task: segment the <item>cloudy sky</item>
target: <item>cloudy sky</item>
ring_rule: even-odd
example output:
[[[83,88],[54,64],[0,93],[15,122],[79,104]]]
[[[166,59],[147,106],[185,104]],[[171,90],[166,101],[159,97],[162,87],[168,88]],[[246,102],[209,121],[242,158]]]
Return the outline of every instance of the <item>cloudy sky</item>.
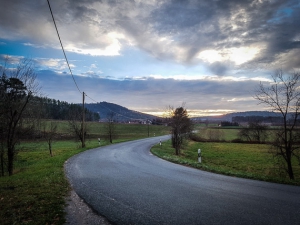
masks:
[[[105,101],[119,104],[133,110],[149,113],[165,111],[168,105],[175,107],[185,105],[192,115],[217,114],[240,111],[261,110],[266,109],[252,97],[260,82],[268,83],[272,74],[280,68],[287,72],[300,69],[300,5],[299,0],[148,0],[49,0],[62,42],[75,79],[80,91],[76,87],[65,60],[49,9],[47,0],[1,0],[0,27],[0,60],[8,57],[13,64],[24,57],[35,61],[38,78],[43,93],[48,97],[70,102],[79,103],[82,99],[80,92],[84,91],[88,96],[86,102]]]

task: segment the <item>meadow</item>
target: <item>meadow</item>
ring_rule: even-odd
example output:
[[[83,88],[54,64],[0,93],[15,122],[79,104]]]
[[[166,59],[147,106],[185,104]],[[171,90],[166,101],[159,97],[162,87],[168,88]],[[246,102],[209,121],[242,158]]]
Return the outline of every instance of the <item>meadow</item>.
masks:
[[[171,146],[171,142],[169,141],[165,143],[163,148],[157,145],[150,149],[152,153],[164,159],[180,164],[193,167],[212,172],[227,175],[245,178],[296,185],[300,185],[300,166],[298,162],[295,158],[292,162],[294,170],[295,180],[291,182],[286,173],[282,171],[281,163],[270,153],[270,145],[265,144],[233,143],[238,137],[239,128],[220,128],[212,127],[206,128],[202,127],[198,127],[197,135],[208,140],[208,142],[203,142],[189,141],[181,152],[179,156],[175,155],[175,151]],[[219,139],[223,141],[213,142],[209,141],[208,136],[210,130],[218,130],[222,134]],[[198,163],[198,149],[201,149],[202,163]]]

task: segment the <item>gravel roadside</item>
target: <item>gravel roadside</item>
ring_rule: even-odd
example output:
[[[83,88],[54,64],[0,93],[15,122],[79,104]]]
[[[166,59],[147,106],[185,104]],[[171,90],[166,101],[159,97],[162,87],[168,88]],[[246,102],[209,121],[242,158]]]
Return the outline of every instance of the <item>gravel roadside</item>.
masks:
[[[66,216],[66,225],[82,225],[86,224],[91,225],[111,225],[106,218],[101,216],[96,213],[78,196],[74,190],[71,190],[70,194],[66,199],[67,204],[65,208]]]

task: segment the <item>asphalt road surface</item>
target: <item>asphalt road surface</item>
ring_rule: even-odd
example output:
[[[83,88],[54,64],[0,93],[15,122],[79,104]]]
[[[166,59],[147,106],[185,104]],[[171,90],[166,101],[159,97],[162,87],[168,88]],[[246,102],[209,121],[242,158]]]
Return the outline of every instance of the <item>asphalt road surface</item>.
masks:
[[[66,174],[74,190],[82,198],[98,213],[104,216],[114,224],[178,224],[182,225],[187,224],[233,224],[261,224],[300,225],[300,186],[283,185],[225,176],[206,172],[164,161],[151,154],[149,150],[152,145],[169,138],[168,136],[151,138],[106,146],[84,152],[69,159],[65,165]]]

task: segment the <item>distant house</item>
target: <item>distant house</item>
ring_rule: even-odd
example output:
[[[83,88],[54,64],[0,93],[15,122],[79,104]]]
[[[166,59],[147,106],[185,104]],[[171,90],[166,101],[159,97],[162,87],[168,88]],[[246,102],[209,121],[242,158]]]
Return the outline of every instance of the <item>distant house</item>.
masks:
[[[131,120],[127,123],[134,124],[152,124],[152,121],[151,120],[143,119],[133,119]]]

